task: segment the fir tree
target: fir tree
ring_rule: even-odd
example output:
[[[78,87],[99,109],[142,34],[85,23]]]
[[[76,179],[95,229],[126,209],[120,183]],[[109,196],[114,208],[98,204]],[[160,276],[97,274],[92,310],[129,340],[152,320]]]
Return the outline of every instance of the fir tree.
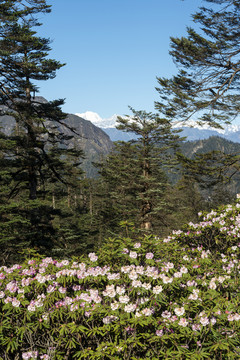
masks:
[[[68,145],[72,136],[67,136],[60,129],[68,126],[63,122],[67,115],[62,112],[61,105],[65,102],[61,99],[48,102],[34,96],[38,91],[37,83],[54,78],[57,70],[65,65],[48,57],[50,49],[50,39],[37,36],[35,29],[41,25],[35,16],[46,13],[51,11],[45,0],[0,1],[0,82],[1,88],[0,95],[1,115],[10,115],[14,120],[14,128],[12,133],[7,136],[2,131],[0,144],[1,158],[1,173],[0,180],[4,190],[1,194],[2,198],[1,221],[2,236],[7,230],[8,234],[5,240],[13,239],[16,246],[16,232],[23,235],[22,230],[26,231],[22,239],[34,246],[52,247],[51,243],[54,238],[54,231],[52,220],[56,211],[48,201],[46,195],[49,191],[49,187],[51,183],[55,184],[62,181],[66,187],[70,179],[69,170],[66,166],[65,160],[68,152]],[[17,228],[15,220],[16,212],[24,214],[24,219],[20,220]],[[76,154],[78,159],[83,153],[80,151]],[[29,225],[26,230],[22,223]],[[13,207],[15,211],[11,211]]]
[[[240,156],[239,154],[229,153],[222,151],[213,150],[205,153],[196,153],[194,157],[190,159],[181,154],[178,155],[178,159],[182,166],[182,172],[185,177],[189,179],[199,187],[204,199],[208,201],[209,207],[216,207],[228,203],[229,199],[235,198],[236,190],[234,184],[239,181],[239,162]]]
[[[156,102],[156,109],[167,118],[180,121],[193,120],[201,125],[208,124],[214,127],[220,127],[238,116],[240,108],[239,82],[240,78],[240,51],[239,47],[240,33],[239,27],[240,5],[238,1],[228,0],[204,0],[208,7],[203,6],[193,15],[194,27],[187,28],[187,37],[171,37],[171,55],[178,68],[177,74],[171,78],[158,77],[158,90],[160,97],[160,101]],[[234,156],[222,153],[210,152],[205,155],[200,155],[191,161],[186,159],[185,166],[202,184],[206,188],[210,185],[216,186],[227,180],[231,180],[239,167],[239,155]]]
[[[198,185],[190,176],[185,176],[183,175],[177,182],[174,186],[173,184],[166,198],[168,205],[168,216],[169,230],[175,230],[179,229],[184,225],[190,222],[198,222],[198,214],[200,211],[207,210],[207,203],[205,202]]]
[[[119,117],[117,129],[133,133],[137,136],[137,140],[132,140],[128,142],[118,142],[115,146],[115,150],[108,158],[101,170],[101,174],[110,187],[110,195],[121,215],[121,220],[127,220],[132,221],[139,227],[144,230],[156,229],[159,224],[164,225],[164,218],[163,213],[166,206],[164,195],[168,188],[167,179],[163,167],[169,165],[171,156],[170,149],[176,148],[180,137],[171,129],[171,125],[169,121],[161,118],[156,114],[148,113],[144,111],[136,111],[130,107],[133,116]]]
[[[239,81],[240,81],[240,51],[239,46],[240,32],[239,27],[240,5],[238,1],[228,0],[203,0],[207,3],[212,4],[210,8],[202,7],[193,16],[193,20],[196,24],[194,28],[187,28],[187,36],[179,38],[171,37],[171,49],[170,53],[174,61],[178,67],[178,74],[169,79],[161,77],[158,78],[159,86],[157,89],[160,95],[161,100],[156,103],[156,108],[162,113],[169,118],[183,120],[192,119],[201,123],[208,123],[214,126],[218,126],[222,123],[233,119],[238,115],[240,108]],[[198,24],[199,31],[195,30]]]

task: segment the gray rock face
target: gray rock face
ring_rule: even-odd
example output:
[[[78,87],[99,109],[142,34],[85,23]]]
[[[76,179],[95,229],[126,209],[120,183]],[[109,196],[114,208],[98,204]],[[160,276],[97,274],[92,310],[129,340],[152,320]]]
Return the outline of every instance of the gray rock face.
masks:
[[[6,115],[2,115],[4,116],[0,116],[0,131],[7,135],[10,135],[14,127],[15,123],[14,118],[10,116]]]
[[[85,158],[82,162],[82,167],[85,172],[87,177],[93,177],[97,176],[97,170],[92,164],[93,161],[96,162],[100,160],[107,155],[112,148],[113,144],[108,135],[101,129],[94,125],[89,121],[85,120],[78,116],[72,114],[68,114],[66,119],[64,122],[69,126],[75,129],[75,134],[69,129],[64,126],[60,126],[60,130],[67,135],[75,137],[70,141],[68,146],[72,146],[74,142],[83,150],[85,154]],[[11,134],[15,126],[15,121],[13,117],[8,115],[2,115],[0,118],[0,131],[8,135]],[[38,97],[38,101],[46,101],[46,99]],[[6,108],[0,107],[0,110],[6,110]]]
[[[74,128],[77,134],[74,134],[69,130],[63,127],[62,126],[61,130],[68,135],[74,135],[75,140],[79,146],[84,152],[86,158],[82,162],[82,167],[86,173],[86,177],[93,177],[97,176],[97,170],[92,164],[92,162],[98,162],[109,153],[113,145],[113,144],[108,135],[101,129],[94,125],[89,121],[85,120],[78,116],[69,113],[65,121],[66,124]]]
[[[73,134],[79,144],[82,145],[82,150],[83,148],[87,156],[88,153],[95,153],[93,152],[107,154],[110,150],[112,146],[112,142],[107,134],[101,129],[94,125],[89,121],[83,119],[78,116],[69,113],[65,121],[67,125],[74,128],[77,134]],[[62,131],[70,136],[72,133],[71,131],[63,127]]]

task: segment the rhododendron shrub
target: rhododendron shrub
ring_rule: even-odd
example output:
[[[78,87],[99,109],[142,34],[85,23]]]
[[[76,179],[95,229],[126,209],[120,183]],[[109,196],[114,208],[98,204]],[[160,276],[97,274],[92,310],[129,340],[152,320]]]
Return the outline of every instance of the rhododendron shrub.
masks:
[[[240,206],[239,199],[237,199],[237,203],[234,205],[230,205],[220,208],[219,211],[212,210],[210,213],[199,213],[200,220],[197,224],[191,223],[188,224],[183,231],[177,231],[176,233],[181,236],[181,242],[190,245],[190,244],[195,245],[199,244],[206,249],[216,252],[223,250],[227,250],[230,246],[235,244],[240,237]]]
[[[204,216],[213,223],[206,225],[213,228],[210,239],[204,238],[205,243],[200,242],[204,235],[198,224],[191,224],[182,232],[176,231],[165,239],[159,239],[153,236],[147,236],[136,242],[129,239],[109,239],[98,253],[90,253],[86,258],[78,259],[58,260],[36,256],[21,264],[0,268],[0,306],[1,312],[0,359],[133,359],[240,359],[240,283],[239,279],[240,265],[240,240],[238,236],[238,204],[228,207]],[[216,244],[212,238],[215,228],[220,230],[221,242],[226,236],[226,243],[222,246],[207,247],[207,243]],[[223,232],[222,226],[226,227]]]

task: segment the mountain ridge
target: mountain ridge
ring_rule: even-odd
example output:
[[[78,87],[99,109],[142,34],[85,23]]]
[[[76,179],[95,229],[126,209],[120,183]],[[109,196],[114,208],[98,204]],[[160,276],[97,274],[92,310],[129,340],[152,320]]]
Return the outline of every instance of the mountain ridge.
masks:
[[[85,172],[87,177],[96,177],[98,172],[96,168],[92,164],[92,162],[97,162],[109,154],[113,146],[113,141],[117,140],[128,141],[134,138],[135,134],[117,130],[115,127],[106,128],[102,128],[83,118],[75,114],[67,114],[65,121],[68,126],[75,128],[77,134],[73,134],[70,130],[63,126],[60,130],[69,135],[73,135],[75,140],[74,140],[85,153],[85,159],[82,160],[82,164],[81,166]],[[212,148],[211,142],[216,144],[216,150],[221,150],[228,152],[229,148],[240,153],[240,131],[238,131],[238,126],[231,126],[233,127],[228,127],[226,131],[219,132],[214,129],[204,128],[184,127],[181,136],[186,136],[187,138],[183,145],[182,149],[186,156],[193,156],[195,153],[208,151],[211,146]],[[10,135],[15,125],[14,118],[9,115],[2,115],[0,118],[0,130],[8,135]],[[105,121],[105,124],[112,124],[116,120],[117,114]],[[94,114],[93,112],[89,112],[88,116]],[[101,119],[98,115],[98,122],[99,124]],[[48,101],[43,98],[42,101]],[[72,146],[70,142],[68,146]]]
[[[85,157],[81,162],[81,166],[85,173],[87,177],[95,177],[97,174],[97,170],[92,164],[92,162],[96,162],[109,153],[113,145],[113,144],[108,135],[100,128],[96,126],[91,122],[73,114],[68,114],[64,122],[71,128],[71,127],[75,129],[75,133],[63,125],[62,124],[59,128],[60,131],[67,135],[73,136],[75,143],[84,151]],[[15,121],[13,116],[7,115],[0,115],[0,130],[7,135],[10,135],[15,126]],[[36,101],[42,102],[47,100],[42,97],[36,97]],[[0,106],[0,110],[6,110],[6,107]],[[70,141],[67,146],[72,146]]]
[[[240,125],[232,124],[226,125],[223,129],[218,128],[214,128],[207,124],[200,125],[195,121],[189,121],[184,123],[182,122],[177,122],[173,123],[173,128],[182,130],[181,136],[188,138],[186,140],[192,141],[206,139],[212,136],[220,136],[226,139],[231,141],[240,143]],[[115,114],[108,118],[103,118],[95,112],[87,111],[88,112],[74,115],[80,116],[84,119],[90,121],[97,126],[104,130],[105,133],[107,133],[112,141],[128,141],[137,137],[132,133],[127,133],[116,129],[116,125],[117,117],[122,115]]]

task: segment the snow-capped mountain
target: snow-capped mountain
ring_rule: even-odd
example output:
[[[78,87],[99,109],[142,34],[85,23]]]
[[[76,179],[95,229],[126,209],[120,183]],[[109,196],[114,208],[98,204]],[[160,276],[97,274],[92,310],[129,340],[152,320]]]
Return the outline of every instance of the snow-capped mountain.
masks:
[[[108,128],[115,128],[117,117],[118,115],[115,114],[109,118],[104,118],[106,119],[101,118],[97,113],[89,111],[84,112],[86,113],[78,113],[74,114],[86,120],[88,120],[92,122],[95,125],[103,129]]]
[[[120,115],[115,114],[109,118],[101,118],[97,113],[89,111],[88,111],[84,113],[78,113],[74,114],[86,120],[88,120],[98,127],[99,127],[109,136],[112,141],[128,141],[132,139],[136,139],[137,137],[134,133],[126,132],[116,129],[117,121],[117,117]]]
[[[184,122],[176,122],[173,124],[173,128],[178,128],[182,129],[181,136],[185,136],[190,141],[207,139],[211,136],[219,136],[231,141],[240,143],[240,125],[233,124],[227,125],[222,129],[212,127],[207,124],[200,125],[195,121],[191,121]],[[108,134],[112,141],[119,141],[117,140],[127,141],[133,138],[136,138],[133,133],[128,133],[115,129],[117,116],[115,113],[112,117],[108,118],[102,118],[95,112],[88,111],[84,113],[80,113],[74,114],[86,120],[90,121],[95,125],[101,128]]]
[[[220,134],[228,134],[234,132],[240,131],[240,125],[225,125],[222,129],[213,127],[208,124],[200,124],[197,122],[193,120],[188,120],[190,121],[182,122],[177,122],[173,123],[173,128],[191,128],[203,130],[215,131],[219,133]]]
[[[192,121],[190,121],[183,123],[177,122],[173,124],[173,128],[177,128],[182,129],[181,136],[185,136],[187,140],[191,141],[198,140],[208,139],[211,136],[219,136],[233,142],[240,142],[240,125],[232,124],[223,126],[223,128],[216,128],[209,126],[211,125],[205,124],[201,125],[196,122]]]

